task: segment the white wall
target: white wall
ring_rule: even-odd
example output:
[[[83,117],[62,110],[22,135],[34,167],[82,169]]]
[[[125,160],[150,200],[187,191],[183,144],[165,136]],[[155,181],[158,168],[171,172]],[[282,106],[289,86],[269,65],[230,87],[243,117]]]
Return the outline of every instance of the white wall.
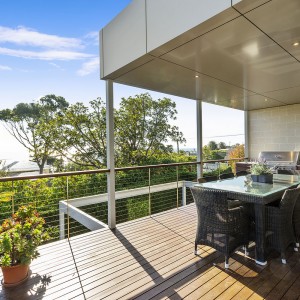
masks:
[[[268,151],[272,150],[277,151],[281,150],[284,151],[291,151],[295,150],[300,151],[300,104],[293,105],[289,105],[280,107],[251,111],[249,113],[249,157],[253,159],[257,158],[260,151]]]

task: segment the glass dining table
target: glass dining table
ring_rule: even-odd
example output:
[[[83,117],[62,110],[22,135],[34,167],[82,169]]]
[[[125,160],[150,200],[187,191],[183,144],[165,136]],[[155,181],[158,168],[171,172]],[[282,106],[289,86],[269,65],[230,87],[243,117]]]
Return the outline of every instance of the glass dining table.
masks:
[[[255,247],[256,263],[262,265],[267,265],[266,256],[266,244],[265,237],[266,233],[265,226],[265,205],[281,198],[286,189],[296,187],[300,182],[300,176],[292,175],[284,175],[274,174],[272,184],[253,182],[249,182],[247,176],[242,176],[228,179],[196,184],[194,186],[198,188],[219,190],[228,192],[228,198],[243,201],[249,203],[253,203],[255,215]]]

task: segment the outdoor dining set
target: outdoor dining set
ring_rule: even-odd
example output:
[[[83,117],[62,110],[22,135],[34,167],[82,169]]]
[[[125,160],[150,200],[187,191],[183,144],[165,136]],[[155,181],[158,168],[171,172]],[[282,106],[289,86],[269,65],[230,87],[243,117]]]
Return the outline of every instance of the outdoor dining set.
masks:
[[[197,208],[198,222],[195,241],[195,254],[197,254],[197,245],[204,245],[210,246],[225,255],[225,269],[229,268],[229,257],[239,248],[243,247],[247,256],[248,252],[248,246],[255,241],[255,262],[260,265],[266,265],[268,254],[272,249],[280,252],[282,264],[286,264],[286,251],[289,246],[293,246],[294,250],[298,252],[300,232],[300,176],[296,175],[287,175],[273,174],[273,183],[250,182],[246,172],[242,172],[235,175],[232,173],[217,177],[203,177],[198,179],[198,183],[191,187],[191,191]]]

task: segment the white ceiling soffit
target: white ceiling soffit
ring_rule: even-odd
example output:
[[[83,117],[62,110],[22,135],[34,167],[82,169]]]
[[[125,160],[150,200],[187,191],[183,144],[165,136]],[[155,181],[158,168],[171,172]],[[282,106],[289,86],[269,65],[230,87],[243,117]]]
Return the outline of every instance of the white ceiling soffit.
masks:
[[[300,42],[300,0],[274,0],[270,1],[262,0],[232,0],[233,7],[228,8],[191,29],[156,47],[155,39],[148,37],[148,42],[145,53],[131,62],[102,77],[106,79],[112,79],[116,82],[192,99],[199,99],[207,102],[243,110],[252,110],[291,104],[300,103],[300,46],[294,46],[294,42]],[[152,2],[156,4],[158,0],[148,0],[144,3]],[[146,14],[154,14],[155,10],[149,13],[145,5]],[[214,7],[211,13],[215,12]],[[156,31],[161,27],[157,26]]]

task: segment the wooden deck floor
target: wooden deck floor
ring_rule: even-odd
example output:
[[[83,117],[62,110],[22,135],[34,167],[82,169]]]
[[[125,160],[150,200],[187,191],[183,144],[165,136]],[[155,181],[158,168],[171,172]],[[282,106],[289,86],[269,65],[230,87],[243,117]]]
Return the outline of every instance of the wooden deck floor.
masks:
[[[278,255],[274,254],[268,261],[268,265],[264,267],[257,266],[254,262],[252,257],[244,257],[242,253],[237,252],[230,260],[230,270],[224,271],[224,257],[209,247],[198,247],[201,252],[201,258],[193,255],[193,250],[196,222],[196,213],[194,205],[189,205],[183,208],[173,210],[146,218],[119,225],[115,232],[106,229],[93,232],[72,238],[69,242],[65,240],[46,245],[41,248],[41,257],[32,262],[30,279],[17,288],[4,288],[0,286],[0,299],[101,299],[235,299],[298,299],[300,295],[300,253],[289,252],[287,265],[282,265]]]

